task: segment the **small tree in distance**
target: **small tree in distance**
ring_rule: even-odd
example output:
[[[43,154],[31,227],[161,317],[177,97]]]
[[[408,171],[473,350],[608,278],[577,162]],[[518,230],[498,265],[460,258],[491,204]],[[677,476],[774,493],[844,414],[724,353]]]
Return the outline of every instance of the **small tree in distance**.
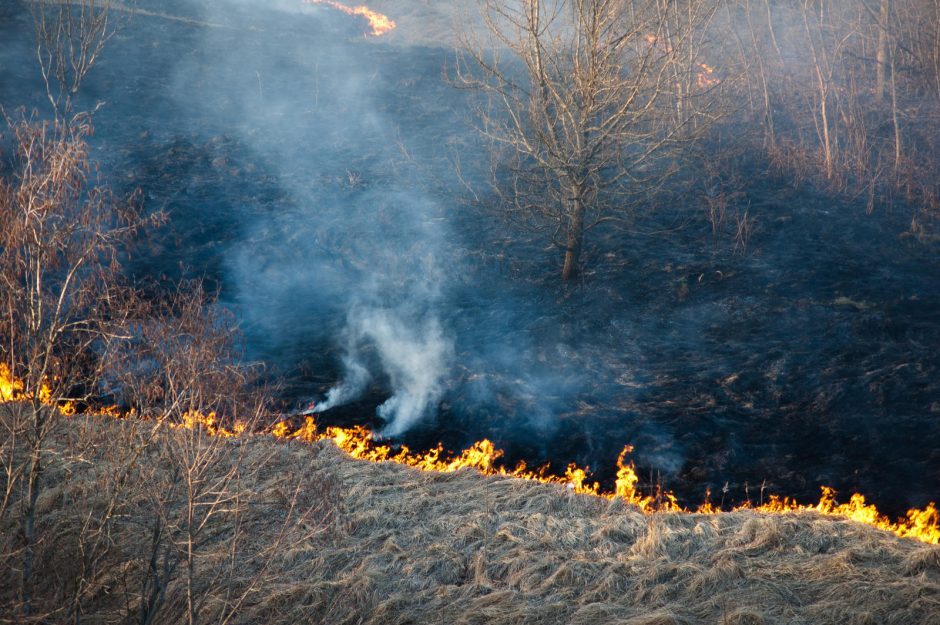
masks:
[[[521,215],[530,223],[554,227],[553,242],[565,251],[561,278],[567,282],[578,276],[585,233],[600,223],[620,216],[661,185],[677,169],[669,162],[715,120],[714,110],[721,87],[702,58],[709,24],[720,3],[685,0],[479,0],[486,33],[482,40],[464,31],[456,69],[457,84],[485,93],[487,105],[480,113],[478,128],[494,149],[493,184],[508,211]]]
[[[55,117],[62,123],[72,123],[73,101],[86,77],[98,60],[107,42],[115,32],[111,24],[110,0],[83,0],[79,2],[70,2],[58,0],[34,0],[30,4],[36,38],[36,53],[49,102]],[[77,117],[83,118],[88,113],[80,113]]]

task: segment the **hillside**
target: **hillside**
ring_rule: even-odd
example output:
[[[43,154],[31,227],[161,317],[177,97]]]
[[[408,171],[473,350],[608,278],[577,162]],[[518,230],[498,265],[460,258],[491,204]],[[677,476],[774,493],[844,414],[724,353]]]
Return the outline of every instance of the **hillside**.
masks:
[[[49,487],[38,503],[47,537],[40,546],[37,594],[65,596],[84,552],[77,548],[84,532],[110,505],[109,548],[101,550],[82,602],[82,623],[139,622],[148,568],[170,580],[150,623],[185,622],[185,567],[167,567],[167,553],[183,553],[182,532],[169,530],[171,550],[150,560],[155,526],[180,529],[186,501],[172,497],[173,463],[193,450],[209,450],[205,483],[218,485],[223,475],[236,475],[227,485],[227,510],[218,509],[205,526],[195,563],[194,591],[202,598],[200,622],[263,623],[476,623],[657,624],[940,623],[940,548],[898,538],[866,526],[807,513],[770,515],[742,512],[712,515],[662,513],[646,516],[620,502],[572,494],[565,487],[480,475],[468,470],[445,474],[353,460],[327,441],[310,444],[261,436],[231,439],[203,438],[189,429],[153,433],[146,422],[73,418],[50,439]],[[13,538],[13,528],[3,527],[3,537]],[[149,441],[143,448],[131,441]]]
[[[0,209],[0,625],[559,624],[589,625],[940,624],[940,406],[940,3],[890,2],[755,3],[694,0],[685,16],[669,2],[592,2],[594,19],[568,2],[484,0],[491,12],[474,17],[475,1],[375,0],[361,6],[330,0],[19,0],[0,9]],[[606,58],[590,81],[578,71]]]

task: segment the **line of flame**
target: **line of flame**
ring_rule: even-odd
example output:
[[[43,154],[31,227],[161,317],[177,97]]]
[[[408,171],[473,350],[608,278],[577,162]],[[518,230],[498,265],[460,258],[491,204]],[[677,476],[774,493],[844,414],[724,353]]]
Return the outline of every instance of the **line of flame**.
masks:
[[[576,493],[612,499],[620,498],[647,514],[663,512],[718,514],[723,510],[707,501],[693,510],[681,506],[672,492],[657,487],[655,494],[644,495],[636,488],[639,480],[634,463],[628,459],[632,446],[626,446],[618,458],[614,492],[603,492],[598,483],[590,481],[588,469],[570,464],[563,476],[550,474],[547,466],[532,469],[523,462],[513,468],[508,468],[499,462],[504,453],[487,440],[479,441],[456,456],[448,456],[440,445],[424,453],[413,452],[405,445],[396,453],[388,446],[374,441],[372,432],[361,426],[348,428],[334,427],[319,429],[313,417],[308,415],[303,424],[295,429],[285,420],[278,423],[270,430],[274,437],[312,442],[329,439],[352,458],[373,462],[394,462],[427,471],[450,472],[468,468],[485,475],[496,475],[561,485]],[[835,489],[823,485],[821,497],[816,504],[801,504],[789,497],[770,496],[768,501],[757,505],[747,502],[734,508],[768,514],[786,514],[804,512],[814,512],[827,516],[842,518],[872,526],[898,535],[931,544],[940,544],[940,512],[933,502],[922,509],[909,509],[904,518],[893,521],[881,513],[860,494],[853,494],[848,503],[837,503]]]
[[[392,30],[396,27],[396,23],[387,16],[376,12],[363,5],[352,7],[333,0],[303,0],[306,4],[324,5],[343,12],[349,15],[364,17],[369,23],[372,30],[371,36],[380,36]]]
[[[479,441],[456,456],[445,452],[441,444],[427,452],[413,452],[405,445],[396,452],[389,446],[376,442],[371,431],[362,426],[319,428],[313,416],[307,416],[301,426],[294,427],[287,421],[279,421],[268,432],[276,438],[297,440],[310,443],[329,439],[340,449],[353,458],[373,462],[394,462],[426,471],[453,472],[462,469],[471,469],[488,476],[502,476],[560,485],[575,493],[614,499],[619,498],[648,514],[659,512],[718,514],[723,510],[707,501],[694,510],[682,507],[672,492],[658,488],[654,494],[644,495],[637,488],[639,480],[634,463],[627,459],[634,447],[627,445],[617,459],[617,471],[614,492],[602,491],[598,482],[589,480],[589,470],[570,463],[563,476],[551,474],[547,466],[532,469],[523,462],[509,469],[499,461],[504,454],[488,440]],[[800,504],[791,498],[773,495],[765,502],[757,505],[747,502],[734,508],[769,514],[808,512],[847,519],[930,544],[940,544],[940,512],[933,502],[922,509],[909,509],[904,518],[893,521],[882,514],[859,493],[852,494],[848,503],[837,503],[835,489],[823,485],[820,500],[815,504]],[[185,413],[182,422],[171,427],[190,429],[203,428],[210,436],[235,437],[248,433],[244,423],[236,420],[230,429],[223,426],[214,411],[207,414],[192,411]],[[6,365],[0,362],[0,402],[29,400],[22,382],[14,377]],[[133,418],[134,414],[123,413],[115,407],[94,409],[93,414],[121,418]],[[60,411],[67,415],[76,413],[74,404],[57,404]],[[52,405],[48,388],[44,386],[40,393],[40,400]]]

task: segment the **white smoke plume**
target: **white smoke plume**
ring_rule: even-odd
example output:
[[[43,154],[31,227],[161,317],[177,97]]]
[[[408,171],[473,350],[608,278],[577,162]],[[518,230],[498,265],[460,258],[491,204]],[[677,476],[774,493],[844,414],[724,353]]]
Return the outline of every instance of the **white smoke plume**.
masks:
[[[345,371],[343,381],[328,392],[325,402],[317,406],[318,410],[325,410],[356,399],[371,378],[363,356],[365,348],[373,348],[378,356],[378,365],[388,378],[392,396],[378,408],[378,415],[387,423],[380,434],[384,436],[397,436],[434,412],[445,391],[445,377],[450,367],[454,351],[453,340],[446,336],[436,315],[430,315],[421,320],[400,310],[368,309],[351,314],[349,330],[352,339],[344,361]]]
[[[360,397],[372,378],[367,368],[362,365],[351,355],[346,355],[343,359],[344,374],[341,382],[329,390],[324,400],[315,405],[315,411],[325,411],[350,402]]]

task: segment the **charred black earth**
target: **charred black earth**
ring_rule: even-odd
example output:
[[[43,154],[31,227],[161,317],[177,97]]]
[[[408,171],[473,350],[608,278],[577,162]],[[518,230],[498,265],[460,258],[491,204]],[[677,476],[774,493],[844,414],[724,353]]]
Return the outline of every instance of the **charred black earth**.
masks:
[[[557,284],[559,253],[545,248],[548,239],[499,220],[485,196],[473,201],[454,169],[472,183],[487,167],[470,123],[469,97],[443,80],[452,50],[367,41],[365,24],[324,8],[266,10],[243,3],[173,2],[149,8],[174,17],[122,13],[120,27],[87,82],[80,105],[104,103],[96,116],[93,142],[103,179],[123,194],[140,187],[148,209],[169,211],[170,225],[140,242],[128,269],[138,276],[203,276],[215,284],[243,322],[250,353],[285,377],[284,405],[300,410],[349,374],[349,344],[372,374],[355,400],[322,414],[325,423],[383,425],[375,410],[395,393],[402,374],[388,367],[386,350],[408,359],[431,383],[431,408],[394,442],[459,449],[485,436],[507,451],[508,460],[588,465],[609,481],[618,452],[628,442],[648,483],[663,482],[689,504],[700,502],[707,488],[730,503],[771,491],[813,501],[821,484],[863,493],[889,514],[940,498],[940,258],[936,244],[902,236],[911,217],[901,206],[867,213],[864,206],[746,168],[742,172],[755,226],[744,255],[713,239],[700,202],[658,205],[626,227],[591,233],[583,283],[571,290]],[[45,106],[28,8],[16,1],[0,5],[0,103],[7,110]],[[386,346],[362,321],[382,320],[399,340]]]

